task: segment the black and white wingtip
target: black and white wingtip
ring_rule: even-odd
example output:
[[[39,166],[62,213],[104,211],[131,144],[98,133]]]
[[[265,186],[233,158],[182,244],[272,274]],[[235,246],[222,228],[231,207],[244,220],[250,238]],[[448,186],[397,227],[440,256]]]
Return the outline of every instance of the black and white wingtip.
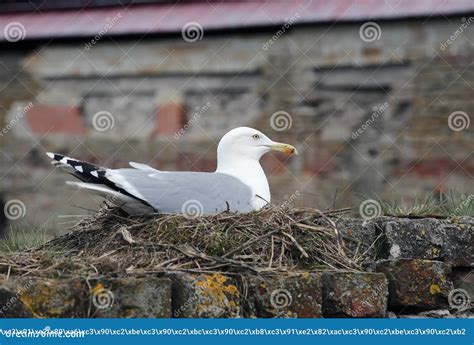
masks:
[[[106,169],[87,162],[82,161],[60,154],[50,152],[46,152],[46,155],[52,159],[52,164],[68,172],[74,171],[75,172],[82,175],[75,176],[83,180],[87,176],[91,176],[95,178],[98,178],[104,175]]]
[[[46,155],[52,159],[51,163],[62,170],[67,172],[78,178],[82,182],[74,181],[67,181],[66,184],[80,189],[84,189],[104,197],[111,197],[127,212],[132,214],[139,212],[144,213],[153,209],[147,202],[133,195],[126,190],[109,179],[106,175],[108,169],[62,155],[46,151]],[[154,170],[150,166],[136,164],[139,168],[145,170]]]

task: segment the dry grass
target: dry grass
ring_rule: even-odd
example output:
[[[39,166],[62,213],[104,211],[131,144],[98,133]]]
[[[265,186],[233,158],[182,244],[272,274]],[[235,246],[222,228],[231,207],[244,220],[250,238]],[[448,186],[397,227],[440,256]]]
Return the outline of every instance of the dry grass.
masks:
[[[351,270],[360,270],[360,265],[365,259],[364,255],[350,250],[347,241],[355,240],[342,237],[333,220],[350,210],[345,209],[325,212],[314,209],[283,208],[279,206],[244,215],[227,213],[192,219],[179,215],[128,216],[118,209],[108,208],[92,217],[83,219],[72,227],[70,233],[56,238],[38,247],[22,252],[0,255],[0,272],[10,274],[52,276],[82,275],[118,275],[176,271],[236,273],[247,271],[258,273],[297,270],[314,270],[323,268]]]

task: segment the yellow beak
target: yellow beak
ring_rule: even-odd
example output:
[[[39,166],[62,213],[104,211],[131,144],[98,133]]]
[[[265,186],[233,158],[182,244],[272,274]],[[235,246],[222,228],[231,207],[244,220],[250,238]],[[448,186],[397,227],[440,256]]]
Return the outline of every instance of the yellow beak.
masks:
[[[272,151],[284,152],[282,153],[284,153],[288,155],[298,155],[297,149],[293,146],[288,144],[276,142],[271,143],[273,144],[267,145]]]

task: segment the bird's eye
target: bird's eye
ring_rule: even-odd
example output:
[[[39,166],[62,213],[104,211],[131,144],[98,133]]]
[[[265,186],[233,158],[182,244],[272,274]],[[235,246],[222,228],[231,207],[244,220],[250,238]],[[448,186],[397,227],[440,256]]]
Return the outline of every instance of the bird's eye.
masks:
[[[252,137],[253,139],[257,140],[261,137],[257,134],[254,134]]]

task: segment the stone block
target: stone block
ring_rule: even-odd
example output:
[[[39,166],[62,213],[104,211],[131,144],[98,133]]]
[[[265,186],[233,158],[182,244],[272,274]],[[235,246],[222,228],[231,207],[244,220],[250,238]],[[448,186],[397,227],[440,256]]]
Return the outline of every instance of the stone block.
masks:
[[[93,281],[89,280],[90,290],[88,302],[90,313],[89,317],[106,318],[167,318],[171,317],[171,280],[164,278],[148,277],[140,278],[128,277],[126,278],[103,278]]]
[[[450,280],[451,269],[450,266],[442,262],[437,261],[413,259],[399,259],[395,260],[384,260],[377,262],[375,268],[377,272],[384,273],[389,282],[389,294],[388,305],[391,307],[413,307],[439,309],[447,306],[448,302],[447,297],[453,286]]]
[[[328,272],[323,274],[323,313],[324,317],[353,317],[357,318],[378,317],[384,317],[387,308],[388,288],[388,282],[386,278],[383,274],[358,272]]]
[[[240,302],[240,294],[234,280],[221,274],[196,274],[174,273],[169,275],[172,281],[173,291],[173,307],[172,316],[178,318],[233,318],[242,317]]]
[[[321,273],[294,273],[277,276],[259,276],[245,277],[244,282],[248,289],[247,295],[250,303],[254,305],[253,312],[256,314],[248,316],[267,318],[275,317],[280,318],[322,318],[322,288]]]
[[[376,240],[379,233],[375,222],[362,219],[352,218],[341,218],[336,220],[336,224],[342,235],[346,237],[345,242],[346,246],[353,251],[357,251],[361,254],[366,253],[368,257],[368,261],[375,260],[377,254],[378,245],[373,245]],[[377,243],[381,243],[380,239]]]
[[[60,318],[83,317],[84,309],[84,282],[79,279],[51,279],[32,277],[10,277],[7,280],[5,276],[0,277],[0,317],[19,318],[25,317],[32,318]]]
[[[473,266],[473,261],[472,254],[474,251],[474,228],[471,224],[467,223],[458,224],[447,221],[440,221],[432,218],[418,219],[383,218],[378,221],[378,225],[385,235],[384,245],[382,247],[381,258],[385,259],[412,258],[443,261],[454,266]]]

